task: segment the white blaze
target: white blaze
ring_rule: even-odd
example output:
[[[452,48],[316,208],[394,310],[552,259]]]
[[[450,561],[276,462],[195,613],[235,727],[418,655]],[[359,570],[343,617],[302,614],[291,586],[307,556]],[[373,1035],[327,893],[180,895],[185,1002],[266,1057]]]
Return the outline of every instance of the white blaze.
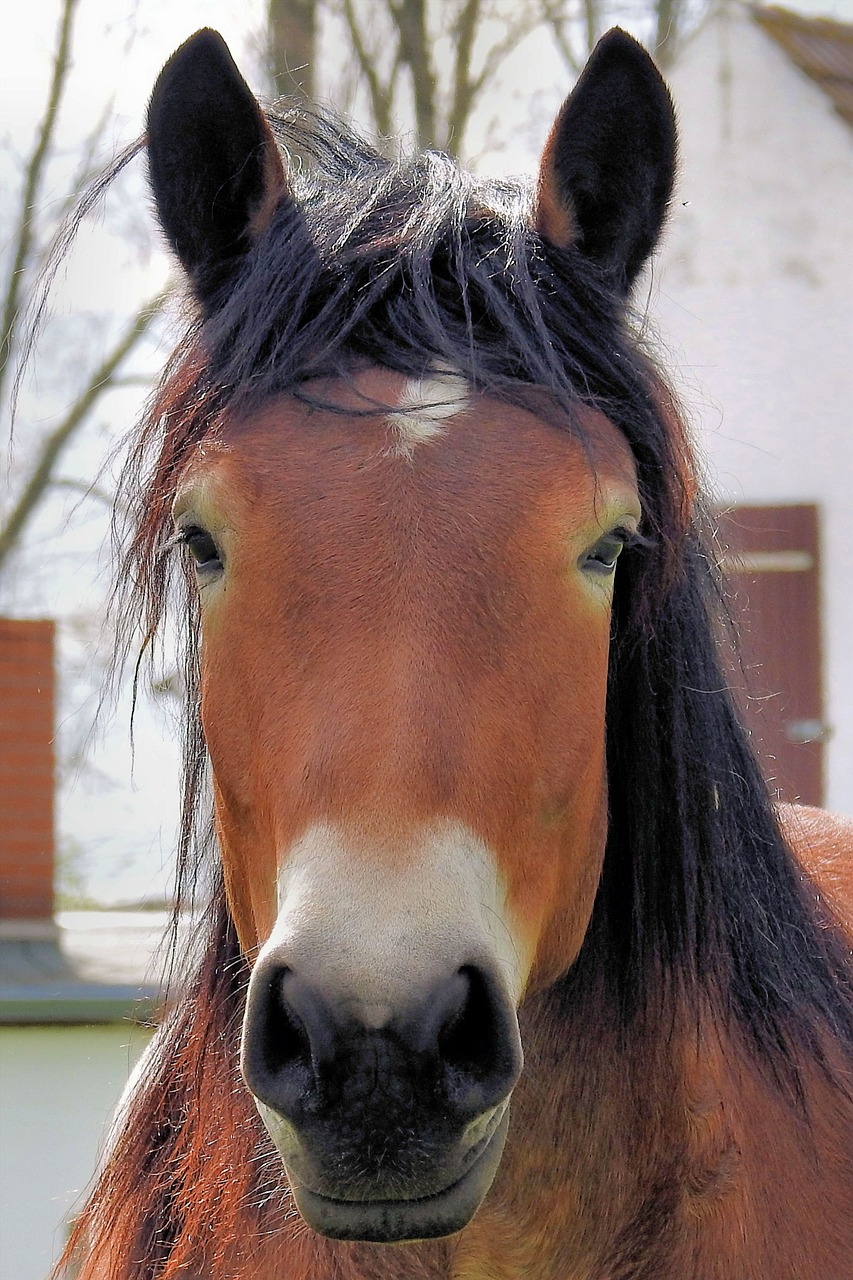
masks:
[[[393,453],[411,460],[416,447],[440,436],[448,420],[467,409],[469,402],[469,389],[466,380],[453,372],[435,371],[424,377],[409,380],[404,387],[395,413],[391,415],[391,421],[396,437]]]
[[[279,877],[279,914],[258,960],[273,952],[285,964],[306,977],[326,998],[375,1027],[384,1026],[398,1010],[406,1010],[464,964],[485,964],[498,975],[511,1002],[519,1003],[531,959],[508,910],[506,890],[493,853],[475,834],[459,823],[446,822],[421,830],[401,853],[400,864],[368,857],[361,836],[356,849],[342,828],[322,824],[310,828],[286,855]]]

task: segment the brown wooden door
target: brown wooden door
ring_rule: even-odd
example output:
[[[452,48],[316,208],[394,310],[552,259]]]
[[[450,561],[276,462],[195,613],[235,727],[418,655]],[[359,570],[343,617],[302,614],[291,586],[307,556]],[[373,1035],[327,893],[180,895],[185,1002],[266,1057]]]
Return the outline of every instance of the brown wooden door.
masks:
[[[814,505],[736,507],[720,514],[719,534],[730,607],[739,629],[741,664],[732,663],[732,684],[771,789],[783,799],[818,805],[823,801],[823,746],[829,731],[824,721],[821,656],[818,510]]]

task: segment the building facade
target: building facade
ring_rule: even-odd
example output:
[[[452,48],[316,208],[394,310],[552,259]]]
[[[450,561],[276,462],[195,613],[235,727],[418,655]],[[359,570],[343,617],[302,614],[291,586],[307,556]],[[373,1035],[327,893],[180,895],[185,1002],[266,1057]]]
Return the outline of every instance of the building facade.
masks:
[[[853,815],[853,539],[849,534],[853,432],[853,26],[730,2],[719,5],[684,49],[668,76],[680,118],[681,164],[670,226],[649,285],[649,310],[706,459],[709,483],[724,513],[721,531],[738,606],[752,599],[754,618],[746,623],[748,651],[767,655],[755,677],[755,691],[779,709],[777,729],[789,746],[820,757],[821,786],[783,785],[780,790]],[[773,688],[777,667],[794,686],[810,666],[816,668],[817,700]],[[772,780],[783,750],[771,747],[767,771]],[[815,531],[810,545],[803,520]]]

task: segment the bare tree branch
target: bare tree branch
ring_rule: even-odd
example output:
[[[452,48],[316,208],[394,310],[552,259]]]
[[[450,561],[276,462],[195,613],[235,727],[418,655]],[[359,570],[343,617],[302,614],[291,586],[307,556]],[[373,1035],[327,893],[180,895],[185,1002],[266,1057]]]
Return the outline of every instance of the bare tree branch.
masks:
[[[78,0],[63,0],[57,49],[54,59],[49,93],[44,115],[39,128],[35,146],[28,162],[20,205],[18,224],[12,238],[15,249],[14,258],[7,283],[0,326],[0,399],[12,362],[13,326],[18,313],[24,278],[34,239],[34,211],[39,186],[54,134],[59,107],[70,67],[71,36],[74,13]]]
[[[510,26],[504,38],[493,45],[486,55],[479,73],[472,84],[471,107],[495,75],[500,65],[506,58],[518,46],[519,42],[535,28],[538,22],[534,11],[523,16],[515,23]]]
[[[446,133],[446,143],[448,148],[452,142],[457,149],[473,103],[474,87],[471,76],[471,57],[480,14],[480,0],[466,0],[455,25],[456,42],[454,68],[454,80]]]
[[[110,509],[114,508],[115,500],[113,495],[96,484],[82,481],[69,477],[62,477],[50,481],[52,489],[63,489],[77,493],[82,497],[94,499]]]
[[[115,385],[115,374],[124,359],[136,346],[162,308],[170,290],[164,289],[140,308],[110,353],[90,378],[85,388],[71,406],[61,421],[51,432],[41,446],[39,456],[0,531],[0,567],[10,553],[24,527],[51,481],[58,458],[68,442],[106,390]]]
[[[89,186],[96,177],[101,167],[96,161],[96,156],[108,125],[114,113],[114,102],[112,98],[105,106],[95,126],[83,144],[83,151],[70,181],[67,195],[60,203],[54,215],[59,223],[63,222],[75,206],[81,190]]]
[[[559,52],[574,73],[579,74],[593,46],[607,25],[614,20],[626,21],[631,25],[635,20],[644,20],[652,26],[654,34],[649,43],[653,43],[653,51],[658,62],[665,67],[671,62],[686,27],[695,23],[708,5],[703,2],[691,5],[685,0],[637,0],[637,3],[620,6],[613,0],[581,0],[576,10],[565,0],[538,0],[542,18],[550,27]],[[572,27],[579,29],[583,37],[572,43]]]
[[[398,45],[388,82],[388,96],[389,108],[393,99],[396,88],[399,73],[403,65],[403,61],[400,50]]]
[[[370,97],[376,130],[381,136],[386,137],[392,132],[392,109],[393,87],[400,60],[399,51],[393,68],[391,81],[387,84],[382,84],[376,66],[376,60],[368,51],[358,20],[352,0],[343,0],[343,11],[356,57],[365,79]]]
[[[679,0],[657,0],[657,17],[655,41],[655,55],[661,65],[666,66],[671,60],[678,38],[681,33],[682,5]]]
[[[599,36],[599,0],[583,0],[583,7],[585,22],[586,46],[588,51],[592,50]]]
[[[316,54],[318,17],[321,0],[268,0],[268,36],[272,78],[277,92],[309,99],[315,97],[316,75]]]
[[[401,54],[411,73],[418,146],[432,148],[440,146],[437,130],[437,83],[430,53],[431,45],[426,20],[426,0],[387,0],[389,12],[399,33]]]
[[[568,29],[569,20],[563,0],[541,0],[541,11],[544,19],[551,29],[558,50],[572,72],[576,75],[580,73],[584,59],[583,55],[579,57],[572,44]]]

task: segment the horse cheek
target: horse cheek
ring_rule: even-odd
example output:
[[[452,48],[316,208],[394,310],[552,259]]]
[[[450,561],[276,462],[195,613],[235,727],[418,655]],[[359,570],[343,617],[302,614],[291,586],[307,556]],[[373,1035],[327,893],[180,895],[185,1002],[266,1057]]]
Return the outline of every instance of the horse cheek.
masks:
[[[267,809],[261,793],[261,776],[252,757],[252,745],[259,737],[252,729],[252,698],[242,686],[235,664],[221,661],[218,646],[208,643],[202,671],[201,719],[211,763],[215,829],[221,857],[227,897],[243,950],[251,955],[267,937],[275,920],[276,846],[272,824],[262,819]]]

